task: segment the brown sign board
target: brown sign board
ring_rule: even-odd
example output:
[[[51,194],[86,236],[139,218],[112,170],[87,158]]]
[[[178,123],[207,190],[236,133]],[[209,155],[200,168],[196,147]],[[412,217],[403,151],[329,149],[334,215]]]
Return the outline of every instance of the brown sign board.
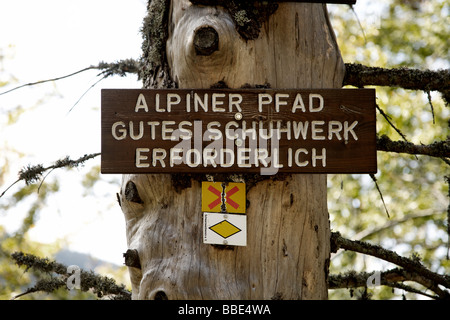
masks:
[[[375,89],[103,89],[101,95],[101,173],[258,173],[264,175],[272,175],[278,173],[377,173],[376,146]]]

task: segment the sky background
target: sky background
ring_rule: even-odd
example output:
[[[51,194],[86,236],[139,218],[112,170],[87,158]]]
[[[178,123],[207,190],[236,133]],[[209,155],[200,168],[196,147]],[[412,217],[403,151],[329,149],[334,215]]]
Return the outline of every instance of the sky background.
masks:
[[[9,86],[0,88],[0,93],[16,86],[31,82],[63,76],[103,61],[110,62],[130,58],[139,58],[142,40],[140,29],[146,10],[146,0],[113,1],[95,0],[86,1],[48,0],[31,1],[17,0],[12,1],[0,0],[0,55],[4,56],[0,66],[0,81],[13,80]],[[0,192],[17,179],[17,172],[27,164],[50,166],[57,160],[68,156],[72,159],[77,159],[85,154],[100,152],[100,89],[105,88],[138,88],[142,87],[136,76],[114,77],[104,80],[90,90],[70,112],[69,111],[85,92],[99,79],[97,70],[93,70],[59,81],[28,87],[0,96],[0,149],[3,153],[6,146],[24,154],[20,157],[13,153],[8,153],[11,158],[9,174],[0,187]],[[120,187],[120,175],[107,175],[87,194],[81,183],[82,176],[100,164],[100,157],[87,161],[84,167],[70,170],[58,169],[49,174],[45,181],[51,182],[59,178],[60,191],[48,198],[46,207],[40,211],[38,223],[29,232],[30,239],[45,243],[51,243],[60,240],[73,250],[90,254],[101,259],[123,265],[122,253],[127,250],[123,215],[116,201],[116,194]],[[29,206],[29,201],[5,212],[0,212],[0,223],[10,232],[17,231]],[[15,125],[5,127],[7,112],[19,107],[26,109]],[[0,202],[7,203],[14,192],[23,186],[23,181],[8,191]],[[3,167],[3,156],[0,155],[0,167]]]
[[[82,0],[78,1],[58,0],[0,0],[0,55],[4,57],[0,64],[0,82],[9,81],[10,85],[0,88],[0,93],[23,84],[63,76],[103,61],[110,62],[130,58],[140,58],[142,38],[140,30],[146,10],[146,1],[142,0]],[[0,96],[0,153],[0,168],[5,168],[5,154],[9,159],[9,172],[4,181],[0,181],[0,193],[16,180],[18,170],[30,164],[48,166],[67,156],[74,160],[86,154],[100,152],[100,89],[105,88],[141,88],[142,84],[135,75],[105,79],[91,89],[92,84],[99,80],[97,69],[62,80],[23,88]],[[115,195],[120,189],[120,175],[102,175],[99,183],[87,191],[81,184],[82,177],[100,163],[100,157],[88,161],[84,167],[70,170],[60,169],[52,171],[45,181],[59,180],[60,192],[50,195],[45,208],[40,211],[38,221],[29,233],[31,239],[43,243],[61,241],[70,249],[121,265],[123,261],[122,253],[127,250],[124,219]],[[0,223],[9,232],[14,232],[19,228],[32,199],[0,214]],[[360,0],[354,9],[365,24],[377,22],[377,8],[366,1]],[[15,125],[7,125],[7,112],[19,108],[26,110]],[[7,204],[12,194],[24,185],[22,181],[8,191],[0,200],[0,204]],[[22,154],[6,151],[11,148]],[[74,104],[83,96],[73,109]]]

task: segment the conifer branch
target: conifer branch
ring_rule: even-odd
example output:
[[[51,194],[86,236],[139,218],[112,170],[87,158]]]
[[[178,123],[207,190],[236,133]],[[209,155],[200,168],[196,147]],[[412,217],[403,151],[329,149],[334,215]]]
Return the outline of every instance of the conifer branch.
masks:
[[[434,109],[431,100],[430,91],[436,91],[440,92],[447,106],[450,106],[450,69],[445,69],[433,71],[429,70],[422,70],[407,68],[391,68],[393,69],[366,66],[359,64],[345,63],[346,73],[343,82],[343,86],[350,85],[360,88],[367,86],[378,86],[395,87],[412,90],[419,90],[423,91],[427,94],[434,120]]]
[[[450,158],[450,140],[448,139],[444,141],[438,141],[428,145],[417,145],[410,142],[404,141],[392,141],[387,135],[382,135],[381,137],[377,137],[376,144],[377,150],[381,151],[399,153],[404,153],[414,155],[423,155],[440,158],[444,160],[448,164],[450,164],[448,158]]]
[[[15,261],[18,266],[25,266],[25,271],[32,269],[46,273],[51,275],[49,279],[41,279],[37,281],[35,285],[24,292],[12,298],[14,299],[27,294],[40,291],[50,293],[67,285],[67,279],[69,275],[67,273],[68,268],[63,264],[50,260],[47,258],[40,258],[30,254],[26,254],[22,252],[15,252],[10,255]],[[124,285],[117,285],[114,279],[98,275],[92,271],[81,270],[80,275],[80,290],[86,292],[92,289],[95,294],[100,298],[107,295],[111,295],[116,300],[131,300],[131,293],[125,289]]]
[[[349,85],[361,88],[365,86],[378,86],[399,87],[404,89],[421,90],[427,93],[433,113],[434,115],[434,110],[431,103],[430,94],[431,91],[438,91],[442,93],[445,101],[449,104],[450,98],[450,69],[439,70],[435,71],[427,70],[424,71],[416,69],[406,68],[391,68],[393,69],[366,66],[359,64],[345,63],[346,72],[342,86]],[[26,87],[64,79],[90,70],[102,70],[98,75],[106,78],[115,75],[123,77],[129,74],[137,74],[140,78],[144,69],[142,61],[134,59],[123,59],[112,63],[100,62],[96,65],[93,65],[63,76],[53,78],[24,84],[0,93],[2,95]]]
[[[381,272],[362,272],[358,273],[354,271],[351,271],[344,274],[333,274],[328,276],[328,289],[339,289],[363,287],[382,286],[387,286],[426,296],[433,299],[450,299],[450,294],[446,291],[441,289],[429,280],[413,272],[410,272],[400,268],[396,268]],[[432,295],[412,287],[404,284],[403,281],[415,282],[436,293],[438,295]],[[378,276],[375,282],[375,276]],[[369,278],[374,277],[373,280]]]
[[[34,165],[35,166],[29,165],[19,171],[19,178],[13,183],[4,191],[0,194],[0,198],[14,185],[20,181],[24,181],[28,185],[40,180],[42,177],[43,173],[49,170],[53,170],[59,168],[68,167],[70,168],[77,167],[84,164],[86,161],[96,157],[100,155],[100,153],[96,153],[92,154],[87,154],[83,156],[76,160],[71,160],[68,156],[63,159],[57,160],[54,165],[49,166],[45,168],[42,164]]]
[[[342,249],[361,253],[373,256],[397,265],[403,268],[407,271],[418,275],[428,280],[435,286],[441,285],[450,290],[450,275],[441,275],[431,271],[422,265],[420,261],[417,257],[413,257],[412,259],[400,256],[395,252],[385,249],[379,246],[360,241],[352,241],[341,236],[339,232],[333,232],[331,236],[331,252],[337,252],[337,250]]]
[[[429,145],[416,145],[412,143],[404,141],[393,141],[385,135],[380,136],[382,137],[377,137],[377,150],[380,151],[400,153],[415,155],[424,155],[441,158],[448,164],[450,165],[450,161],[446,158],[450,158],[450,145],[449,140],[436,142]],[[24,181],[28,185],[38,181],[42,178],[43,173],[49,170],[66,167],[76,167],[83,164],[88,160],[96,157],[100,155],[100,153],[91,154],[85,155],[76,160],[71,160],[69,157],[56,161],[54,165],[45,167],[41,164],[35,165],[29,165],[19,171],[19,178],[0,194],[0,198],[13,186],[20,181]]]
[[[404,89],[421,90],[425,92],[434,91],[444,92],[450,90],[450,69],[446,69],[434,71],[428,70],[422,71],[422,70],[407,68],[393,68],[391,69],[375,67],[370,67],[359,64],[345,63],[346,73],[344,78],[343,85],[352,85],[360,88],[372,85],[377,86],[400,87]]]

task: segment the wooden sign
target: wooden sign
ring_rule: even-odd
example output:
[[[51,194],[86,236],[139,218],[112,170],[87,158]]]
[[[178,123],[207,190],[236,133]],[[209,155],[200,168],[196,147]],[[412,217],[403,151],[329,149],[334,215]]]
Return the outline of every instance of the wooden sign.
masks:
[[[258,173],[264,175],[272,175],[280,172],[291,173],[377,173],[376,150],[375,89],[157,89],[103,89],[101,107],[101,173]]]

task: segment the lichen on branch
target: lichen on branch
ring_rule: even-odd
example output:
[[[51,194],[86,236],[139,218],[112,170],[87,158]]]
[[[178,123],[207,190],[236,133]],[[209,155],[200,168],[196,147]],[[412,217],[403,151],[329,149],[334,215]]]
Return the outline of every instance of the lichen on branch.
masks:
[[[373,256],[386,261],[393,263],[409,272],[412,272],[432,282],[434,286],[440,285],[450,290],[450,275],[441,275],[430,270],[425,267],[416,256],[411,258],[403,257],[392,251],[381,247],[381,246],[371,244],[366,242],[347,239],[341,236],[339,232],[332,232],[331,237],[331,252],[336,252],[340,249],[342,249],[360,253]],[[445,297],[447,300],[450,296],[449,293],[445,290]]]
[[[407,68],[391,68],[393,69],[366,66],[359,64],[345,63],[346,73],[344,78],[343,85],[351,85],[361,88],[365,86],[376,86],[399,87],[405,89],[418,90],[422,90],[427,93],[431,91],[440,91],[448,106],[450,103],[450,69],[436,70],[437,71],[427,70],[422,70]]]
[[[377,137],[377,143],[376,141],[377,150],[381,151],[398,153],[402,153],[414,155],[426,155],[432,157],[442,158],[446,163],[450,164],[448,158],[450,158],[450,140],[448,139],[444,141],[436,141],[431,144],[427,145],[417,145],[410,142],[404,141],[392,141],[387,135],[382,135],[381,137]]]
[[[11,256],[18,266],[24,266],[26,267],[25,271],[32,269],[43,272],[51,276],[50,277],[39,279],[33,287],[28,288],[25,292],[14,297],[15,298],[31,293],[40,291],[49,293],[66,286],[69,275],[67,266],[47,258],[40,258],[34,255],[21,252],[15,252],[11,254]],[[131,293],[127,290],[126,290],[124,285],[117,285],[114,279],[98,275],[91,271],[80,270],[80,290],[87,292],[92,289],[95,294],[100,298],[107,295],[116,300],[131,300]]]
[[[92,154],[87,154],[75,160],[70,159],[68,156],[62,159],[58,160],[52,166],[45,167],[41,164],[35,165],[29,165],[25,167],[20,170],[18,175],[18,179],[13,183],[4,191],[0,194],[0,198],[14,185],[20,181],[24,181],[28,185],[36,182],[40,180],[45,172],[47,171],[65,167],[71,168],[76,167],[83,165],[86,161],[94,158],[100,155],[100,153],[96,153]]]

